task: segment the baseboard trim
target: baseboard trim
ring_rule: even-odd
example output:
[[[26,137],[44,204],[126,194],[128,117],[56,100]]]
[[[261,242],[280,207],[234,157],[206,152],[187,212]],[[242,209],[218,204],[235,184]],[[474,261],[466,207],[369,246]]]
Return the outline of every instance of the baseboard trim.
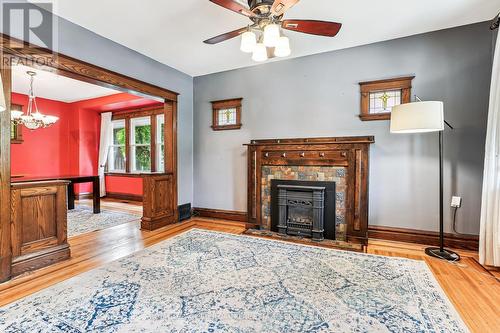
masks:
[[[195,214],[199,215],[200,217],[204,217],[222,219],[241,222],[248,222],[247,213],[243,211],[235,211],[215,209],[203,208],[199,208],[195,207],[193,210]]]
[[[143,197],[142,195],[138,195],[122,193],[111,192],[107,192],[106,195],[107,198],[118,199],[116,200],[135,201],[141,202],[143,201]]]
[[[369,238],[420,244],[435,246],[439,246],[439,232],[425,231],[414,229],[369,225],[368,230],[368,234]],[[242,222],[248,222],[247,212],[241,211],[235,211],[195,207],[193,210],[195,215],[202,217],[221,219]],[[450,248],[477,251],[479,247],[479,236],[475,235],[460,235],[445,233],[445,246]]]
[[[423,244],[433,246],[439,246],[439,232],[426,231],[411,229],[371,225],[368,229],[369,238],[374,239],[380,239],[384,240]],[[475,235],[460,235],[445,233],[444,242],[446,247],[458,249],[477,251],[479,246],[479,236]]]
[[[84,192],[76,194],[75,193],[75,198],[76,200],[91,199],[93,198],[93,193],[89,192]]]

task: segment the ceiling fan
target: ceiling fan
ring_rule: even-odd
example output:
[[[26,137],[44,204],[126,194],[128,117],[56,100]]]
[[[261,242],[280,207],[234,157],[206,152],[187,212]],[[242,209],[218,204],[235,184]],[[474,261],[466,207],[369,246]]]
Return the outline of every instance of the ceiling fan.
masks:
[[[332,37],[336,36],[342,26],[341,23],[314,20],[288,19],[283,19],[284,13],[289,9],[299,2],[299,0],[248,0],[248,4],[249,8],[234,0],[210,0],[210,1],[227,9],[248,17],[252,22],[249,26],[236,30],[205,40],[204,43],[209,44],[216,44],[241,35],[241,51],[248,53],[253,53],[252,58],[255,61],[261,62],[273,57],[285,57],[290,55],[291,51],[289,39],[281,33],[281,29],[321,36]]]

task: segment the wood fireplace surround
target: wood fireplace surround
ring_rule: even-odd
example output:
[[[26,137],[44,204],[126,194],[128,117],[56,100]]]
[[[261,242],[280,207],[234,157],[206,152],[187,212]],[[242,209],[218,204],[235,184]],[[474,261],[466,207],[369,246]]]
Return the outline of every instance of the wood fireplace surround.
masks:
[[[368,204],[369,148],[374,141],[374,136],[357,136],[355,137],[339,137],[284,139],[252,140],[247,146],[248,150],[248,221],[262,229],[270,230],[269,211],[270,179],[288,179],[325,181],[329,177],[338,177],[337,194],[341,201],[337,208],[339,217],[337,234],[340,240],[367,245],[368,235]]]

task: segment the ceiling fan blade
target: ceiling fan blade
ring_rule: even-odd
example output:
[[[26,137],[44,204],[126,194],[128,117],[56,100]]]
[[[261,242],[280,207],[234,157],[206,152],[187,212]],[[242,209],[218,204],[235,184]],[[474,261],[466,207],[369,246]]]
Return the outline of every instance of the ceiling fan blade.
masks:
[[[244,15],[248,17],[255,17],[256,15],[251,11],[250,10],[239,3],[235,1],[231,0],[209,0],[212,2],[218,5],[235,12]]]
[[[231,39],[240,35],[247,31],[249,29],[246,27],[240,29],[225,33],[215,37],[205,40],[204,43],[209,44],[215,44]]]
[[[299,0],[275,0],[271,8],[271,13],[275,16],[279,16],[299,2]]]
[[[330,37],[334,37],[338,33],[341,28],[342,24],[340,23],[323,21],[313,20],[282,20],[282,28],[289,30],[308,34],[324,36]]]

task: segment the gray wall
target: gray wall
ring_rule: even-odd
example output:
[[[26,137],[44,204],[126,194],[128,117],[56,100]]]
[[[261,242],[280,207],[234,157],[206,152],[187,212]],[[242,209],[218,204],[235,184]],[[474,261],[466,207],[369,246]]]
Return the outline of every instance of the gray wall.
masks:
[[[252,139],[269,138],[374,135],[377,141],[371,148],[370,186],[370,224],[426,230],[438,230],[438,142],[436,133],[422,134],[393,135],[389,133],[389,121],[363,122],[358,119],[360,94],[358,82],[376,79],[412,74],[416,75],[413,92],[425,100],[442,100],[445,104],[446,118],[456,129],[445,133],[445,199],[447,204],[453,195],[463,196],[463,205],[458,214],[458,231],[478,234],[484,145],[492,58],[492,35],[486,23],[482,23],[348,49],[194,78],[194,206],[202,207],[246,211],[246,150],[242,145]],[[242,129],[235,131],[211,131],[211,100],[243,97]],[[446,229],[450,230],[451,208],[445,207]]]
[[[179,93],[178,112],[178,164],[179,204],[192,202],[193,196],[193,78],[188,75],[145,56],[122,45],[105,38],[64,19],[58,18],[58,36],[57,51],[61,53],[142,81],[150,83]],[[22,36],[13,33],[15,37],[22,38]]]
[[[65,20],[59,18],[59,52],[99,66],[179,93],[178,108],[178,191],[179,204],[193,202],[193,78],[190,76],[156,61],[121,45]]]

